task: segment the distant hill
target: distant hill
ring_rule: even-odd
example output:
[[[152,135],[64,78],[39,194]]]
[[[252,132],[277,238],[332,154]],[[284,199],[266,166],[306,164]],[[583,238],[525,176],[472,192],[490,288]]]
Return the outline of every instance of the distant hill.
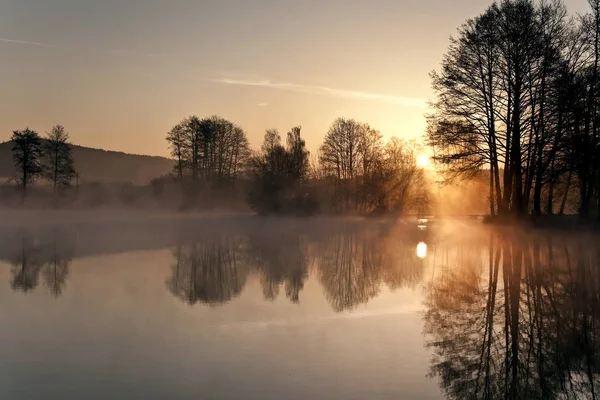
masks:
[[[73,145],[73,153],[76,169],[79,173],[81,182],[101,181],[106,182],[131,182],[138,185],[148,184],[152,178],[171,172],[174,164],[172,160],[162,157],[137,155]],[[11,150],[13,142],[2,142],[0,146],[0,182],[14,175],[14,168]]]

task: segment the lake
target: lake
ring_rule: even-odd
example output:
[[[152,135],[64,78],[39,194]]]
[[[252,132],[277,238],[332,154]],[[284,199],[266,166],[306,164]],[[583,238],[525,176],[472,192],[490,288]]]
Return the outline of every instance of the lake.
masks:
[[[121,219],[104,218],[5,224],[0,228],[0,399],[377,399],[595,398],[600,387],[600,240],[594,234],[529,231],[483,227],[478,221],[431,221],[419,228],[414,221],[370,221],[346,219],[275,219],[245,216],[231,217]]]

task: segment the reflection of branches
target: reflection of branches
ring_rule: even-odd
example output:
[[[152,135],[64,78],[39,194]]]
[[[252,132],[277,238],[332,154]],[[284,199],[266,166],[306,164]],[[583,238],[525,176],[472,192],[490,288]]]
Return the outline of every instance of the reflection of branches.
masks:
[[[267,237],[260,235],[250,235],[248,250],[251,260],[260,274],[264,297],[268,300],[274,300],[279,294],[280,285],[284,284],[286,297],[294,303],[299,303],[299,295],[304,286],[304,282],[307,278],[310,261],[306,237],[298,234],[291,234],[286,232]]]
[[[69,265],[71,261],[70,257],[57,251],[56,243],[53,243],[51,256],[44,267],[44,277],[46,285],[54,296],[58,297],[61,295],[66,282],[69,271]]]
[[[245,283],[248,271],[244,263],[239,261],[239,252],[240,242],[238,237],[219,235],[205,237],[189,245],[179,245],[174,251],[175,262],[172,269],[172,277],[166,284],[174,295],[190,304],[198,302],[216,305],[227,302],[240,294]]]
[[[600,317],[598,255],[592,257],[590,249],[577,242],[568,243],[561,252],[549,237],[519,238],[494,238],[490,245],[487,265],[480,259],[474,258],[472,263],[452,265],[447,272],[437,277],[428,290],[425,318],[425,331],[429,339],[428,344],[435,351],[430,372],[439,378],[448,397],[457,399],[504,398],[548,399],[563,396],[569,398],[595,398],[599,378],[598,339]]]
[[[320,277],[327,299],[335,311],[339,312],[353,309],[357,306],[365,303],[377,295],[383,282],[392,290],[407,286],[411,287],[419,283],[423,277],[423,263],[417,256],[415,250],[416,243],[405,240],[399,232],[380,227],[373,229],[365,229],[341,231],[321,241],[318,246],[319,252]]]
[[[44,244],[40,238],[36,238],[32,233],[25,233],[20,236],[20,244],[14,244],[19,251],[11,257],[10,261],[12,265],[11,273],[12,271],[11,287],[15,290],[19,290],[25,292],[31,291],[37,287],[39,280],[39,276],[42,271],[46,285],[52,294],[56,297],[60,296],[66,283],[68,275],[68,267],[71,261],[70,255],[71,251],[70,242],[66,236],[57,232],[53,232],[53,238],[51,244]]]
[[[22,248],[20,254],[11,260],[12,266],[11,272],[12,274],[11,287],[15,290],[26,292],[33,290],[37,287],[39,275],[42,265],[38,253],[35,248],[31,248],[24,243]]]
[[[321,280],[326,296],[331,305],[336,312],[354,308],[358,305],[366,302],[378,293],[381,275],[382,259],[374,247],[375,243],[365,243],[364,238],[355,233],[343,234],[337,234],[327,242],[320,261]]]
[[[395,235],[390,235],[380,238],[381,244],[377,250],[384,258],[384,267],[382,275],[384,281],[391,290],[396,290],[405,287],[413,287],[423,281],[423,262],[417,257],[416,250],[416,244],[412,241],[401,240]]]

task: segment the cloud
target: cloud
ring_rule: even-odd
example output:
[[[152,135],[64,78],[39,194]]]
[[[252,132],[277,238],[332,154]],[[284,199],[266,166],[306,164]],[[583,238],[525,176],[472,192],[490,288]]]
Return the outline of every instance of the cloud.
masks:
[[[56,47],[55,45],[37,42],[28,41],[11,39],[7,38],[1,38],[0,36],[0,42],[1,42],[26,45],[31,46],[43,47],[50,48]]]
[[[270,104],[269,103],[263,102],[255,104],[259,107],[266,107]]]
[[[221,84],[259,87],[289,91],[317,95],[324,95],[334,97],[357,99],[390,103],[414,107],[427,107],[427,99],[375,93],[360,91],[330,88],[330,87],[274,82],[267,80],[246,80],[223,78],[219,79],[209,79],[210,81]]]

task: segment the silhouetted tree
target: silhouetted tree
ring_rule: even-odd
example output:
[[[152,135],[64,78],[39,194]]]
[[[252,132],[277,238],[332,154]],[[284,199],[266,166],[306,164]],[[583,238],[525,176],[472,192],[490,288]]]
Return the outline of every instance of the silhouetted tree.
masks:
[[[405,142],[397,138],[393,137],[385,146],[379,156],[373,159],[373,166],[364,177],[363,185],[365,210],[378,214],[390,212],[401,214],[405,208],[418,200],[425,205],[425,199],[417,199],[420,193],[416,188],[424,188],[426,184],[423,169],[417,165],[418,149],[416,142]]]
[[[42,147],[43,147],[42,153],[43,157],[42,164],[43,175],[52,182],[54,194],[60,190],[70,186],[72,181],[76,173],[72,153],[72,147],[69,141],[69,136],[65,129],[62,125],[55,125],[47,135]]]
[[[561,211],[572,188],[579,187],[580,215],[585,216],[592,214],[592,203],[596,198],[600,216],[600,140],[597,127],[599,117],[598,96],[600,85],[598,77],[600,37],[600,1],[588,0],[592,12],[575,19],[568,19],[566,8],[560,0],[544,0],[537,2],[526,0],[506,0],[494,4],[479,16],[466,22],[451,43],[439,73],[432,73],[432,82],[437,98],[433,104],[435,112],[429,116],[428,141],[435,151],[435,158],[445,169],[447,180],[459,176],[474,177],[480,169],[489,168],[490,213],[519,215],[531,211],[539,215],[543,210],[542,200],[546,197],[546,213],[553,213],[555,194],[559,187],[563,190]]]
[[[366,124],[350,119],[338,118],[329,129],[320,148],[319,157],[319,162],[325,173],[333,181],[334,191],[334,206],[337,211],[360,211],[364,204],[364,191],[362,186],[364,177],[374,168],[376,161],[380,155],[381,147],[381,134]]]
[[[186,145],[186,135],[185,126],[181,124],[178,124],[169,131],[166,139],[169,143],[170,154],[174,158],[176,163],[174,167],[176,178],[180,180],[183,178],[186,167],[186,164],[189,160],[189,146]]]
[[[308,194],[304,189],[304,184],[309,172],[309,154],[301,137],[301,127],[295,127],[288,133],[286,147],[282,146],[280,136],[276,130],[270,130],[266,132],[261,150],[252,156],[249,163],[251,178],[248,200],[252,207],[261,214],[285,212],[313,212],[315,206]]]
[[[22,131],[14,131],[11,139],[13,143],[12,151],[14,163],[16,168],[16,176],[13,178],[22,191],[22,199],[24,200],[27,194],[27,190],[29,185],[35,182],[42,172],[41,163],[41,140],[39,136],[36,132],[27,128]]]
[[[172,155],[176,161],[175,172],[176,178],[187,184],[192,203],[202,185],[220,187],[233,185],[246,165],[249,154],[249,146],[246,134],[240,127],[222,118],[215,116],[209,118],[201,119],[196,116],[192,116],[185,119],[169,131],[166,138]]]

